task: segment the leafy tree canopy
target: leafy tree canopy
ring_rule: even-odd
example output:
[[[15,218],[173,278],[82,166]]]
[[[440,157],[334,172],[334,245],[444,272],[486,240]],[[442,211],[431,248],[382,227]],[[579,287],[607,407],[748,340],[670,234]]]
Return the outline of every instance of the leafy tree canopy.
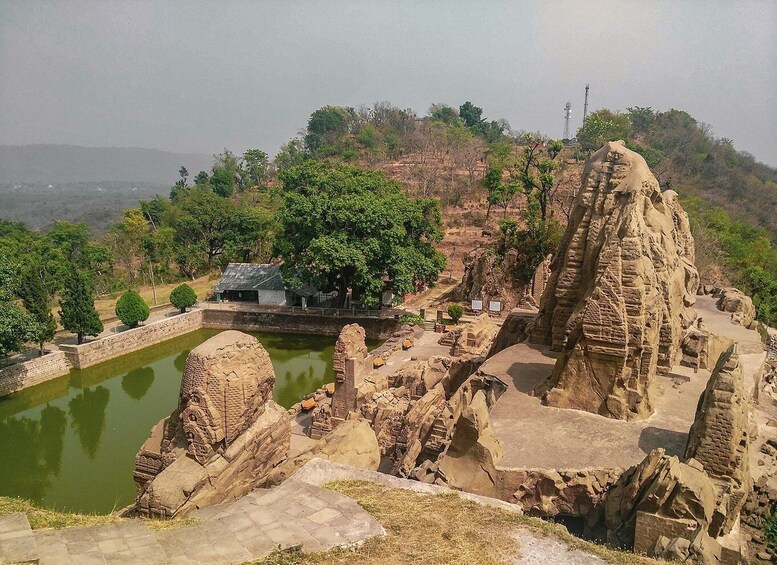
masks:
[[[352,126],[357,120],[357,115],[353,108],[333,106],[324,106],[311,114],[308,124],[305,139],[305,145],[308,151],[312,153],[327,145],[335,143],[339,137],[350,131]]]
[[[118,300],[115,307],[115,312],[117,316],[123,323],[131,328],[136,327],[141,322],[147,320],[150,314],[150,310],[148,306],[141,296],[135,290],[129,289]]]
[[[177,308],[183,313],[190,307],[196,303],[197,297],[193,289],[188,284],[184,283],[174,288],[170,295],[170,301],[173,306]]]
[[[387,179],[383,173],[347,165],[328,162],[307,162],[301,166],[281,173],[283,205],[278,214],[280,227],[275,242],[275,254],[284,258],[283,277],[292,287],[308,283],[326,291],[337,290],[339,302],[343,306],[349,287],[369,305],[379,305],[380,296],[388,282],[397,296],[413,291],[417,283],[434,285],[445,264],[444,256],[431,245],[442,238],[441,215],[438,203],[430,199],[409,199],[398,184]]]
[[[93,282],[88,274],[75,267],[71,267],[70,272],[66,279],[60,302],[60,316],[64,329],[76,334],[78,339],[78,344],[82,343],[85,336],[96,336],[104,330],[103,325],[94,306],[94,287]]]
[[[627,115],[614,112],[607,109],[602,109],[596,111],[589,115],[582,127],[578,130],[577,139],[581,146],[584,150],[593,151],[598,149],[608,141],[623,140],[629,140],[631,133],[631,123]]]

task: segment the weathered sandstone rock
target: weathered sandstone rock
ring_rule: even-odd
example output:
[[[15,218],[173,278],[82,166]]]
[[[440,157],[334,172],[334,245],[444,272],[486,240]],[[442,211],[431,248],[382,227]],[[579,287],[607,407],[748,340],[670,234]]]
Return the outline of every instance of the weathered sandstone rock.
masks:
[[[536,312],[519,309],[514,309],[508,315],[494,340],[492,346],[486,357],[490,357],[511,346],[526,340],[531,331],[535,319],[537,315]]]
[[[478,391],[463,411],[456,424],[454,436],[446,454],[439,460],[439,470],[450,487],[487,496],[497,496],[497,476],[495,464],[503,455],[502,448],[490,425],[488,407],[484,391]]]
[[[548,345],[561,352],[552,375],[534,391],[549,405],[584,410],[619,419],[645,418],[652,413],[650,390],[656,372],[666,372],[677,360],[683,332],[695,319],[694,304],[699,279],[694,262],[694,250],[687,217],[672,191],[662,192],[641,155],[627,149],[622,142],[611,142],[595,153],[585,166],[582,186],[543,295],[539,314],[532,331],[532,342]]]
[[[263,486],[270,486],[279,484],[291,476],[300,468],[313,458],[319,458],[368,470],[377,470],[380,462],[380,453],[376,435],[366,420],[352,419],[344,422],[337,426],[332,432],[298,455],[289,459],[274,469],[266,480]]]
[[[731,318],[732,322],[748,328],[753,322],[756,315],[756,310],[751,298],[736,288],[724,288],[716,291],[718,298],[716,305],[719,310],[731,313]]]
[[[697,460],[709,476],[716,480],[719,506],[709,532],[714,537],[728,533],[737,519],[750,489],[751,479],[749,469],[749,398],[745,390],[744,377],[737,352],[734,344],[719,358],[698,405],[694,422],[690,430],[684,457]]]
[[[639,464],[625,471],[616,484],[610,489],[605,502],[605,525],[607,529],[607,541],[615,546],[628,547],[645,553],[653,549],[660,535],[668,536],[679,527],[691,535],[699,526],[706,530],[711,522],[716,506],[715,488],[712,481],[697,462],[681,463],[678,458],[666,456],[663,449],[655,449]],[[638,513],[642,519],[638,522]]]
[[[235,331],[226,331],[210,339],[193,350],[188,356],[180,392],[178,408],[168,417],[157,424],[137,455],[134,475],[138,492],[135,511],[146,516],[169,517],[183,515],[198,507],[220,503],[240,497],[259,484],[272,469],[287,457],[290,439],[289,413],[271,399],[275,378],[269,355],[254,337]]]
[[[335,375],[335,388],[332,398],[331,412],[333,418],[345,420],[350,412],[357,410],[357,390],[366,371],[365,360],[368,354],[365,339],[365,330],[357,324],[349,324],[342,329],[335,346],[333,357],[333,367]]]
[[[498,326],[494,322],[487,313],[483,313],[465,326],[459,334],[452,348],[452,355],[456,356],[469,355],[483,355],[488,352],[499,330]]]

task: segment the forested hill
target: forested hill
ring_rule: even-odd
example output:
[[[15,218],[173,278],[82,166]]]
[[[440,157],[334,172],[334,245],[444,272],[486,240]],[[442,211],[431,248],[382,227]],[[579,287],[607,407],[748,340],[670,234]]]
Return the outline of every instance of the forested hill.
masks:
[[[180,154],[152,149],[130,148],[100,148],[69,145],[26,145],[22,146],[0,145],[0,183],[31,183],[38,182],[56,185],[60,183],[117,181],[139,183],[159,183],[171,186],[177,178],[177,171],[183,165],[195,175],[197,171],[210,169],[213,156],[201,154]]]

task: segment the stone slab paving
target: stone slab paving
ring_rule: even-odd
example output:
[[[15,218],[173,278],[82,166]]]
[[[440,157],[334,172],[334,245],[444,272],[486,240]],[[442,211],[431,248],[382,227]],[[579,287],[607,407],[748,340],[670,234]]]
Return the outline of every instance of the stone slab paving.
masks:
[[[0,516],[0,563],[33,563],[37,562],[37,556],[33,534],[26,516],[26,514],[18,512]]]
[[[274,549],[299,546],[305,551],[322,551],[338,546],[354,544],[385,533],[381,525],[352,499],[320,487],[292,479],[273,489],[256,491],[234,502],[200,510],[195,514],[201,521],[195,525],[152,532],[143,521],[126,521],[100,526],[31,531],[24,514],[0,517],[0,562],[13,562],[11,553],[18,544],[15,539],[28,535],[27,544],[43,564],[76,564],[141,563],[145,565],[162,564],[221,564],[240,563],[265,556]]]

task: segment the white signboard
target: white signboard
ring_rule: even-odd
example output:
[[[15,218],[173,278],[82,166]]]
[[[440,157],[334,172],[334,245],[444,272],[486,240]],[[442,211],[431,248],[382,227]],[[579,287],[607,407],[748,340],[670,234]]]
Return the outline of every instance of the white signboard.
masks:
[[[489,311],[494,312],[501,312],[502,307],[502,303],[499,301],[489,301]]]
[[[474,311],[482,311],[483,309],[483,301],[481,300],[472,300],[471,305],[471,309]]]

